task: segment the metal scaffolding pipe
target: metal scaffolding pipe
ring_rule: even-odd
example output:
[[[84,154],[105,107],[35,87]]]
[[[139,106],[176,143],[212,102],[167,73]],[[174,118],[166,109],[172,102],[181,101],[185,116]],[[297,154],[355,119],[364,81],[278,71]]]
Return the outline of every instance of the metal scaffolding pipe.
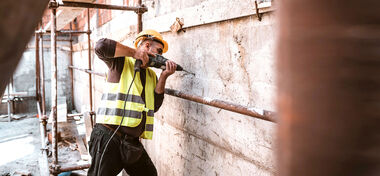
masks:
[[[73,71],[74,70],[70,69],[71,86],[71,100],[73,109],[75,109],[74,98],[74,82]],[[70,57],[69,64],[72,65],[73,65],[73,45],[72,34],[69,34],[70,48]],[[72,30],[72,22],[70,22],[70,30]]]
[[[45,81],[44,76],[45,78],[44,69],[44,54],[43,39],[43,35],[38,35],[42,38],[40,38],[41,44],[41,55],[39,65],[40,63],[40,83],[41,81],[40,87],[41,97],[42,115],[46,115],[46,111],[45,98]]]
[[[187,94],[177,90],[171,89],[166,88],[165,91],[166,94],[174,96],[188,100],[212,106],[230,111],[262,119],[267,121],[276,122],[276,113],[272,112],[273,111],[262,110],[261,114],[255,111],[254,108],[249,108],[241,105],[235,104],[221,100],[206,98],[208,97],[202,97],[194,95]],[[106,74],[97,72],[91,70],[80,68],[73,66],[69,66],[69,68],[79,70],[88,73],[97,75],[102,77],[106,77]]]
[[[57,137],[57,86],[57,52],[56,31],[56,9],[52,8],[54,9],[51,9],[51,57],[51,100],[51,110],[52,116],[51,114],[52,120],[52,138],[53,138],[52,142],[52,146],[53,150],[52,151],[53,163],[54,165],[58,164],[58,147],[57,142],[58,144]]]
[[[55,41],[59,42],[57,41],[71,42],[74,40],[66,39],[58,39]],[[49,39],[45,39],[42,41],[52,41]],[[69,35],[71,35],[70,33]]]
[[[104,73],[97,72],[87,69],[85,69],[77,67],[70,65],[72,66],[68,66],[69,68],[74,69],[85,72],[91,74],[97,75],[102,77],[106,77],[106,74]]]
[[[40,122],[40,127],[41,141],[41,145],[42,143],[41,148],[43,149],[47,149],[46,144],[46,120],[42,117],[44,116],[41,111],[40,105],[37,101],[37,110]]]
[[[246,115],[264,120],[274,122],[276,122],[276,119],[274,113],[269,111],[263,110],[263,112],[261,113],[256,112],[253,108],[249,108],[244,106],[220,100],[208,98],[206,97],[201,97],[199,96],[186,94],[180,91],[166,88],[165,91],[166,94],[174,96],[188,100],[208,105],[216,107],[230,111]]]
[[[82,34],[91,33],[91,31],[90,30],[86,31],[81,31],[67,30],[61,30],[57,32],[60,34]]]
[[[92,85],[92,75],[90,74],[88,74],[89,78],[89,97],[90,111],[93,111],[93,102]],[[88,39],[88,69],[91,70],[92,70],[91,55],[91,40],[90,33],[91,32],[87,33]],[[90,30],[90,10],[88,7],[87,12],[87,28],[89,32]]]
[[[67,30],[58,30],[57,29],[56,34],[85,34],[93,32],[91,31],[83,31]],[[35,31],[35,33],[38,33],[42,35],[50,34],[51,32],[51,30],[48,30],[44,31]]]
[[[51,6],[68,7],[72,7],[91,8],[101,9],[118,10],[123,10],[130,11],[141,12],[143,13],[149,10],[145,7],[139,7],[123,6],[113,5],[99,4],[93,3],[77,2],[67,1],[63,1],[63,4],[51,4]]]
[[[380,175],[380,73],[380,59],[379,55],[380,37],[380,15],[379,11],[380,1],[372,0],[350,1],[308,0],[288,0],[279,2],[279,37],[277,58],[278,78],[278,105],[279,121],[277,154],[279,171],[278,175],[285,176],[321,176],[356,175],[367,176]]]
[[[35,33],[35,65],[36,73],[35,71],[36,75],[36,86],[35,84],[36,92],[36,98],[37,102],[41,103],[40,98],[40,71],[39,56],[40,58],[39,53],[39,34]]]
[[[46,119],[42,118],[44,116],[41,112],[41,110],[39,102],[37,102],[37,110],[40,121],[40,126],[41,144],[41,152],[42,152],[39,160],[40,170],[40,175],[43,176],[47,176],[50,174],[49,171],[47,153],[48,148],[46,146]]]
[[[7,102],[8,118],[8,122],[11,122],[11,118],[12,114],[11,110],[12,108],[11,109],[12,104],[11,103],[12,101],[10,97],[11,81],[10,81],[7,88]]]
[[[83,164],[83,165],[67,166],[58,168],[57,170],[52,170],[50,171],[54,174],[58,174],[64,172],[79,170],[87,169],[92,165],[90,164]]]
[[[142,26],[143,28],[142,23],[142,14],[145,12],[139,11],[135,13],[137,13],[137,29],[139,34],[142,30]],[[141,8],[142,4],[142,0],[138,0],[138,6],[140,6]]]

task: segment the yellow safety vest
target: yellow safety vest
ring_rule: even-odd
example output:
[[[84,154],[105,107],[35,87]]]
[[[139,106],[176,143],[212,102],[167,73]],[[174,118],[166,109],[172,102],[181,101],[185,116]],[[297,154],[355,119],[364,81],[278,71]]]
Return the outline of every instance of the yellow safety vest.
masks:
[[[146,123],[144,132],[140,137],[147,139],[152,139],[153,134],[154,114],[154,90],[157,82],[155,72],[148,67],[146,70],[145,97],[145,104],[141,96],[143,88],[141,81],[139,72],[136,73],[135,79],[131,87],[127,101],[126,100],[124,119],[121,126],[136,127],[142,122],[142,113],[146,113]],[[96,123],[99,123],[115,125],[119,125],[121,121],[123,114],[124,100],[127,95],[127,92],[133,78],[135,59],[126,56],[123,69],[119,83],[106,83],[106,91],[103,95],[97,114]]]

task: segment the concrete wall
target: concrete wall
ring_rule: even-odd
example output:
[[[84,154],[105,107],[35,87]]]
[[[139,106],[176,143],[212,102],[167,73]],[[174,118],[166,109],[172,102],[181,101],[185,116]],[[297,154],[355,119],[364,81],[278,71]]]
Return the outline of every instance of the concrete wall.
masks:
[[[35,47],[35,38],[31,37],[30,43],[29,43],[27,48],[24,52],[21,60],[17,67],[17,68],[13,75],[13,91],[18,92],[26,92],[26,97],[21,95],[23,101],[14,103],[14,113],[37,113],[36,100],[35,98],[36,94],[36,86]],[[66,97],[66,101],[69,112],[72,110],[71,95],[71,80],[68,69],[69,59],[69,42],[61,41],[58,44],[57,54],[58,90],[58,97]],[[51,66],[50,45],[50,41],[45,41],[43,53],[44,57],[45,77],[45,86],[46,102],[47,114],[50,109],[51,103],[51,74],[50,70]],[[7,114],[7,107],[5,102],[0,105],[0,114]],[[67,37],[57,37],[60,39],[67,39]],[[48,40],[49,36],[48,36],[43,37]],[[40,55],[41,57],[42,52],[40,50]]]
[[[151,28],[159,30],[169,44],[169,51],[163,55],[173,60],[197,75],[193,76],[178,72],[169,78],[166,87],[183,91],[187,93],[224,100],[251,107],[275,111],[275,98],[274,55],[275,31],[276,22],[274,13],[269,10],[264,14],[262,22],[258,20],[255,14],[253,1],[249,0],[239,1],[216,0],[180,1],[172,1],[148,0],[142,2],[149,7],[149,12],[143,15],[144,29]],[[159,112],[155,114],[154,138],[143,142],[160,175],[274,175],[276,171],[274,153],[275,130],[276,124],[212,107],[165,95],[164,103]],[[107,37],[131,46],[136,29],[136,14],[129,12],[113,11],[111,21],[100,27],[93,26],[92,43],[96,42],[99,38]],[[85,96],[87,89],[87,74],[76,72],[75,77],[75,100],[76,108],[80,109],[89,102]],[[75,64],[87,68],[86,36],[79,36],[79,43],[76,47],[77,51],[74,55]],[[169,32],[170,25],[175,21],[175,17],[184,17],[186,32],[174,33]],[[95,76],[95,107],[99,102],[104,82],[104,78]],[[95,56],[92,61],[96,72],[107,72],[107,66]],[[94,25],[98,17],[93,16],[91,21]],[[157,76],[162,71],[156,70]]]
[[[153,141],[146,142],[149,151],[158,165],[161,175],[169,172],[171,176],[177,173],[184,173],[184,175],[219,175],[272,175],[275,171],[273,153],[274,124],[234,113],[172,97],[167,95],[163,106],[156,115],[155,136]],[[184,91],[188,93],[220,99],[252,107],[274,110],[273,97],[275,92],[273,72],[274,62],[273,55],[274,37],[273,14],[265,17],[264,22],[258,22],[256,18],[250,17],[187,29],[185,33],[178,35],[166,33],[165,37],[171,44],[171,50],[177,51],[166,54],[167,58],[173,58],[191,71],[196,73],[196,77],[178,73],[168,80],[167,87]],[[176,168],[170,167],[174,164],[179,166]]]
[[[35,76],[35,51],[31,49],[27,49],[23,54],[19,64],[18,64],[17,68],[12,77],[13,81],[13,85],[11,89],[11,93],[14,92],[22,92],[26,94],[19,97],[22,97],[22,101],[18,101],[13,104],[13,113],[15,114],[20,113],[37,112],[35,97],[36,92],[35,81],[36,77]],[[7,104],[5,103],[0,104],[1,110],[1,114],[7,114]],[[5,95],[8,93],[5,91]]]
[[[58,97],[66,97],[66,101],[68,110],[69,113],[73,109],[71,91],[71,79],[69,70],[68,65],[69,67],[70,57],[69,42],[65,41],[58,41],[57,44],[57,83],[58,91],[57,93]],[[44,43],[44,47],[48,47],[44,49],[44,55],[45,61],[44,59],[45,75],[45,85],[46,103],[47,109],[50,110],[51,102],[51,58],[50,41]],[[68,39],[68,37],[60,37],[57,39]]]

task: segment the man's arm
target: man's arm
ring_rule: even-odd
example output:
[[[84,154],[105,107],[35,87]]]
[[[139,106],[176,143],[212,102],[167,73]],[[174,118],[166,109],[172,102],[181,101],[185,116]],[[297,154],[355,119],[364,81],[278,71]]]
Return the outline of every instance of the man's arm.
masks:
[[[124,45],[117,42],[116,41],[116,46],[115,50],[114,57],[122,57],[126,56],[129,57],[133,57],[135,55],[136,51],[135,49],[129,47]]]
[[[177,65],[172,61],[168,60],[166,63],[166,69],[162,72],[155,89],[155,91],[157,94],[161,94],[164,93],[165,86],[167,78],[175,72]]]
[[[160,77],[158,81],[154,92],[155,96],[155,107],[154,112],[157,112],[161,106],[163,102],[164,96],[164,91],[167,78],[175,72],[177,65],[173,62],[169,60],[166,63],[166,69],[162,72]]]
[[[95,52],[98,57],[105,62],[108,67],[111,67],[114,60],[114,56],[116,44],[116,41],[104,38],[101,39],[97,41],[95,48]]]
[[[153,54],[142,50],[136,50],[138,49],[131,48],[120,43],[110,39],[102,38],[97,43],[95,48],[95,52],[100,59],[102,60],[110,67],[111,64],[114,58],[119,58],[127,56],[128,57],[132,57],[136,59],[142,60],[144,66],[149,60],[148,53]]]
[[[137,49],[131,48],[120,43],[116,43],[116,46],[115,53],[114,57],[119,57],[123,56],[132,57],[134,58],[142,61],[142,66],[144,66],[148,63],[149,59],[148,54],[153,55],[155,54],[153,53],[151,53],[142,49]]]
[[[161,106],[163,102],[164,98],[164,93],[160,94],[159,94],[155,92],[154,93],[154,112],[157,112]]]

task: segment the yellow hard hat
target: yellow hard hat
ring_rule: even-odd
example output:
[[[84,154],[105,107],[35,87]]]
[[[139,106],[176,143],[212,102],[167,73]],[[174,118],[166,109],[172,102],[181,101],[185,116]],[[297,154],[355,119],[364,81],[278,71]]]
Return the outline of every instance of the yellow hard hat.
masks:
[[[168,44],[163,38],[161,35],[161,34],[154,30],[148,29],[146,30],[144,30],[137,35],[135,40],[134,43],[135,47],[137,48],[140,43],[140,41],[143,41],[148,38],[152,38],[151,39],[160,43],[163,45],[163,53],[167,52],[168,48]]]

